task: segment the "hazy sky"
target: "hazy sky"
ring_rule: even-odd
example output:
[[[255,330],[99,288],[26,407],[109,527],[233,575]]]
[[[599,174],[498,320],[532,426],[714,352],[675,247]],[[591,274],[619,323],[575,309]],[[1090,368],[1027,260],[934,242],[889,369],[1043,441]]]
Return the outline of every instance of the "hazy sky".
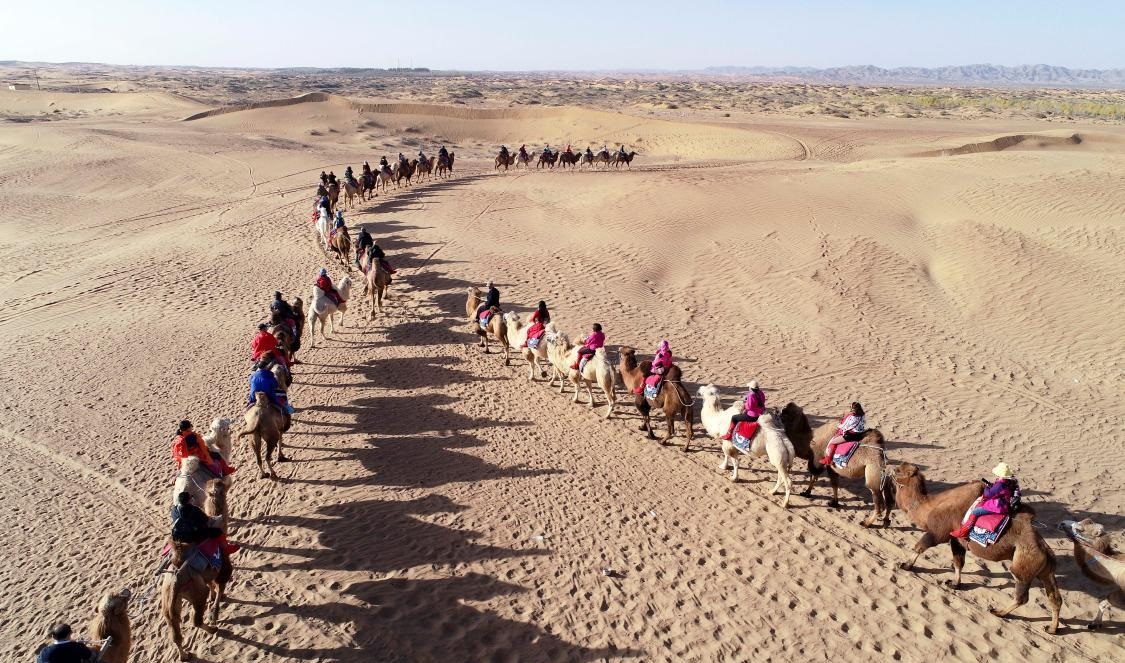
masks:
[[[1125,0],[1063,2],[967,0],[736,1],[528,0],[513,2],[430,0],[260,1],[16,0],[4,6],[0,23],[0,60],[257,67],[314,66],[386,67],[395,65],[468,70],[618,69],[627,68],[691,69],[713,65],[826,66],[869,64],[888,67],[987,63],[1013,65],[1042,63],[1085,68],[1125,67]]]

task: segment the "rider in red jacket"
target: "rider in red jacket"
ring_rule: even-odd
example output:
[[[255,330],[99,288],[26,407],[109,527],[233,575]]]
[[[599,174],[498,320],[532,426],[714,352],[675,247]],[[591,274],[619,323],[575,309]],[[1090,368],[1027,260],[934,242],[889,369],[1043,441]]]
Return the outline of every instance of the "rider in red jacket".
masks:
[[[319,273],[315,283],[317,287],[323,291],[336,305],[340,304],[341,300],[340,296],[327,273],[326,269],[322,268]]]

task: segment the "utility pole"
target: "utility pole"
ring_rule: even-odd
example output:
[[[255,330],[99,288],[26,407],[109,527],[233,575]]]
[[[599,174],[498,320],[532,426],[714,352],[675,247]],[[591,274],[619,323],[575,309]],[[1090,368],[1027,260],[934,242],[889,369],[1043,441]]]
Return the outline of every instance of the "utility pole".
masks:
[[[38,91],[41,91],[38,74],[37,75],[37,70],[33,70],[33,72],[35,76],[36,82],[36,86]]]

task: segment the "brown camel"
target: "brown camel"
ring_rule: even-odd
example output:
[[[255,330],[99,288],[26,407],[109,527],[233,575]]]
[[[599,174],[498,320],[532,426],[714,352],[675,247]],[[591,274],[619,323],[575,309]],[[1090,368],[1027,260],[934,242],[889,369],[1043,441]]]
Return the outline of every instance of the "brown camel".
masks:
[[[515,165],[517,169],[521,165],[528,169],[529,169],[532,161],[532,157],[528,153],[524,152],[518,152],[515,157]]]
[[[171,541],[171,565],[163,572],[160,588],[161,611],[172,632],[172,639],[181,661],[189,661],[193,656],[184,649],[181,627],[182,615],[182,601],[186,599],[193,606],[193,625],[213,633],[218,617],[220,603],[225,594],[225,588],[234,573],[228,553],[222,552],[220,569],[208,565],[201,571],[184,563],[193,547],[189,544]],[[203,510],[226,530],[226,486],[220,480],[212,480],[207,484],[208,498]],[[210,625],[204,625],[204,614],[210,596],[211,600]]]
[[[414,159],[404,163],[400,161],[397,165],[396,180],[395,178],[396,186],[405,178],[407,186],[411,184],[411,180],[418,168],[418,160]]]
[[[630,151],[629,153],[625,154],[618,153],[614,155],[612,163],[616,169],[622,163],[631,168],[631,162],[636,155],[636,151]]]
[[[509,347],[507,341],[507,334],[506,323],[502,313],[497,306],[490,307],[491,314],[487,323],[482,327],[479,320],[474,320],[471,324],[480,341],[478,346],[483,348],[485,354],[489,354],[488,341],[490,337],[498,342],[502,348],[504,359],[504,365],[509,365]]]
[[[361,192],[360,190],[361,200],[366,200],[369,193],[371,199],[376,196],[375,190],[376,184],[376,176],[374,171],[369,171],[361,176],[360,180]]]
[[[391,282],[390,274],[383,268],[381,261],[376,259],[372,265],[368,265],[365,278],[364,296],[368,298],[370,303],[369,314],[369,319],[374,319],[376,302],[381,313],[383,309],[382,303]]]
[[[334,213],[337,208],[340,190],[340,186],[338,182],[334,183],[330,183],[327,188],[330,205],[330,212],[334,214]]]
[[[415,170],[415,174],[420,182],[422,181],[424,175],[432,175],[433,173],[436,158],[431,158],[424,161],[420,160],[417,160],[417,165]]]
[[[437,176],[442,177],[452,174],[455,157],[455,152],[450,152],[448,156],[448,161],[439,157],[435,167],[435,172]]]
[[[606,164],[607,169],[612,162],[612,158],[608,151],[603,150],[595,155],[592,165],[595,170],[597,168],[598,164],[602,163]]]
[[[559,163],[564,169],[568,166],[577,166],[581,158],[580,154],[572,152],[571,153],[563,152],[559,156]]]
[[[1045,630],[1052,635],[1057,631],[1062,600],[1055,578],[1056,557],[1032,524],[1034,512],[1026,506],[1021,507],[997,541],[985,548],[968,539],[961,540],[950,537],[950,533],[960,525],[965,514],[982,493],[984,486],[979,480],[928,496],[924,477],[915,464],[903,463],[898,468],[888,489],[888,501],[899,507],[924,534],[915,546],[915,557],[900,566],[905,570],[913,570],[916,562],[927,549],[948,541],[952,552],[955,577],[948,585],[955,589],[960,587],[966,548],[977,558],[992,562],[1011,561],[1010,572],[1015,580],[1015,601],[1005,609],[991,608],[992,614],[1003,618],[1028,601],[1029,588],[1037,577],[1045,588],[1052,615],[1051,622]]]
[[[475,322],[477,310],[483,301],[483,296],[481,292],[474,287],[468,287],[468,296],[466,304],[466,317],[468,321],[472,323]]]
[[[516,156],[509,153],[506,157],[503,155],[498,155],[495,160],[495,170],[499,170],[502,166],[506,172],[510,166],[516,165]]]
[[[107,641],[102,644],[98,659],[102,663],[126,663],[131,652],[132,636],[131,624],[128,612],[131,591],[126,588],[117,593],[106,593],[98,603],[97,612],[89,627],[90,638],[97,641]]]
[[[1057,526],[1072,540],[1074,547],[1074,557],[1082,574],[1099,585],[1106,585],[1112,588],[1109,594],[1099,603],[1097,612],[1094,618],[1086,627],[1091,630],[1099,628],[1103,621],[1103,617],[1108,615],[1111,606],[1125,610],[1125,554],[1118,553],[1113,547],[1109,534],[1105,532],[1104,527],[1087,518],[1079,522],[1065,520]]]
[[[329,246],[339,259],[343,265],[346,273],[350,268],[350,262],[352,247],[351,238],[346,226],[342,226],[330,235]]]
[[[675,421],[679,419],[684,422],[686,429],[686,439],[683,451],[688,451],[693,437],[694,402],[681,382],[682,371],[676,364],[670,368],[655,399],[647,399],[643,393],[644,381],[651,375],[651,361],[636,362],[636,349],[623,345],[619,350],[620,359],[618,368],[627,391],[634,395],[635,404],[643,419],[640,430],[647,432],[648,439],[656,439],[652,429],[650,414],[653,408],[663,411],[666,421],[666,433],[660,444],[666,444],[674,434]],[[639,388],[642,393],[636,393]]]
[[[883,478],[886,470],[885,439],[878,429],[868,429],[860,441],[860,448],[856,450],[844,468],[823,466],[819,462],[836,430],[836,424],[832,422],[825,423],[813,431],[802,409],[792,402],[785,406],[780,415],[787,436],[793,445],[796,456],[807,460],[810,477],[809,484],[800,495],[809,496],[818,476],[827,469],[833,492],[829,507],[839,508],[839,478],[855,479],[863,477],[873,499],[873,513],[861,523],[865,527],[872,527],[881,517],[884,528],[890,524],[890,510],[886,503],[883,488]]]
[[[548,152],[546,153],[541,153],[538,158],[537,163],[537,169],[545,167],[553,169],[558,159],[558,152]]]
[[[260,472],[260,478],[277,478],[272,461],[272,455],[276,448],[278,455],[278,462],[285,462],[289,460],[282,452],[282,434],[289,430],[290,418],[271,403],[269,397],[263,392],[256,392],[255,403],[244,412],[244,430],[239,433],[238,437],[252,436],[252,446]],[[269,473],[263,468],[262,455],[262,446],[263,440],[266,444],[265,463]]]

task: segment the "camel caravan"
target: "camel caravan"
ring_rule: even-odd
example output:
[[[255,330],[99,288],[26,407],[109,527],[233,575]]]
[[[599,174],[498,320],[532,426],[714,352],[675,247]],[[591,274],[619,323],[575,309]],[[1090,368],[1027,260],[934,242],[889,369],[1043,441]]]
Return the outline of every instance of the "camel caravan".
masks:
[[[526,145],[521,145],[513,155],[506,145],[502,145],[495,160],[494,171],[506,171],[510,168],[531,170],[533,161],[535,170],[545,169],[552,170],[558,165],[563,171],[567,168],[579,169],[598,170],[600,165],[605,171],[612,167],[619,170],[622,165],[630,170],[632,161],[638,154],[634,151],[627,151],[622,143],[616,151],[611,151],[606,144],[596,153],[588,145],[584,152],[574,151],[569,143],[564,150],[552,149],[548,144],[535,156],[528,152]]]
[[[669,342],[661,341],[651,360],[640,358],[635,347],[620,345],[612,361],[600,323],[575,342],[559,326],[542,300],[527,317],[502,308],[498,288],[490,280],[483,291],[469,287],[464,313],[483,353],[498,345],[505,366],[514,354],[527,362],[527,381],[546,380],[548,387],[558,383],[560,395],[573,386],[573,402],[579,403],[584,391],[590,409],[604,402],[604,418],[612,417],[619,401],[618,387],[631,398],[641,421],[639,428],[649,439],[655,439],[653,414],[663,414],[664,431],[659,443],[669,444],[682,423],[685,452],[692,447],[698,400],[698,421],[720,448],[719,469],[737,483],[741,458],[764,457],[777,475],[770,494],[781,494],[780,507],[790,507],[795,459],[802,459],[809,480],[799,495],[808,499],[821,475],[827,475],[831,487],[830,508],[841,508],[840,486],[843,481],[860,481],[871,498],[871,512],[861,523],[863,527],[889,527],[892,510],[899,509],[923,534],[902,569],[911,572],[924,552],[937,545],[949,543],[954,576],[946,585],[959,589],[966,552],[983,561],[1007,562],[1015,584],[1013,602],[990,611],[1002,619],[1029,601],[1030,586],[1037,582],[1046,592],[1049,616],[1045,630],[1052,635],[1058,631],[1062,600],[1056,579],[1057,559],[1036,527],[1033,509],[1022,501],[1017,478],[1004,462],[993,469],[993,479],[975,481],[931,495],[917,466],[905,462],[891,468],[885,436],[877,429],[867,427],[863,406],[856,401],[839,419],[813,426],[802,408],[791,401],[780,409],[765,406],[765,392],[751,379],[744,397],[725,407],[719,388],[710,383],[697,388],[694,399],[685,385],[680,367],[673,362]],[[1088,521],[1064,521],[1059,527],[1074,543],[1074,557],[1083,575],[1109,588],[1088,628],[1099,628],[1112,606],[1125,610],[1125,555],[1115,552],[1101,525]]]

